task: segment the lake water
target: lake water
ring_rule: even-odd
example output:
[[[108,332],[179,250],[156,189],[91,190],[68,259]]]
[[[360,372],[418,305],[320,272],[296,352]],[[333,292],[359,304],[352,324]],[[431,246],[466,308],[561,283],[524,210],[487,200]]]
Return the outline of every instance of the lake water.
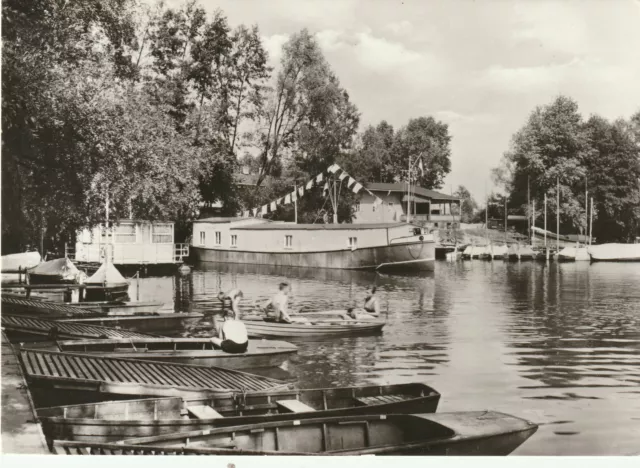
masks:
[[[640,453],[640,264],[586,263],[514,263],[471,261],[452,263],[437,262],[435,272],[421,275],[396,275],[328,270],[283,270],[246,265],[199,265],[185,278],[149,278],[141,280],[140,291],[129,294],[142,300],[160,299],[186,310],[190,299],[213,299],[218,291],[240,286],[247,302],[266,298],[277,290],[278,282],[288,280],[292,286],[290,309],[336,309],[362,303],[366,286],[376,283],[387,324],[382,335],[298,342],[299,353],[288,368],[302,388],[362,384],[382,384],[420,381],[431,385],[442,394],[439,411],[491,409],[514,414],[541,424],[538,432],[514,453],[522,455],[623,455]]]

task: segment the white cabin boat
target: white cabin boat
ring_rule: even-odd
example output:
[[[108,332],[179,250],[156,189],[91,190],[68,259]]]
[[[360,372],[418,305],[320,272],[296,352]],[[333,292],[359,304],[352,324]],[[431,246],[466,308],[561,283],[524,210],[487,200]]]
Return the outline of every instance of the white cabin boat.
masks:
[[[617,262],[627,261],[640,262],[640,244],[631,244],[609,243],[610,244],[593,245],[588,248],[588,251],[593,261],[619,261]]]
[[[404,223],[346,224],[299,224],[269,221],[259,218],[210,218],[194,221],[192,241],[190,250],[193,260],[207,262],[236,263],[317,268],[356,269],[391,269],[395,268],[425,270],[433,270],[435,265],[435,242],[433,236],[425,233],[420,226]]]
[[[74,255],[70,255],[77,262],[102,263],[107,260],[115,265],[162,264],[172,264],[181,263],[188,255],[188,244],[174,244],[174,223],[127,219],[123,219],[106,231],[103,226],[98,226],[78,232],[76,246]]]

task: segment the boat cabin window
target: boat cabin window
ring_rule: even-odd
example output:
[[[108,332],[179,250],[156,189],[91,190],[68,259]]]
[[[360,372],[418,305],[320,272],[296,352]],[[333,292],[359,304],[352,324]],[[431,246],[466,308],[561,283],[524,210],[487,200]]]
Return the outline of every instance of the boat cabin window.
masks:
[[[152,224],[152,243],[173,243],[173,224],[166,224]]]
[[[136,224],[122,224],[114,227],[115,233],[115,242],[119,244],[132,243],[136,242]]]
[[[348,244],[351,249],[356,249],[357,247],[357,237],[349,237],[348,240]]]
[[[292,248],[292,235],[285,235],[285,245],[284,243],[285,248]]]
[[[222,244],[222,240],[221,231],[216,231],[215,234],[215,243],[216,245],[220,245]]]
[[[205,233],[204,231],[200,231],[199,234],[199,245],[205,246]]]
[[[231,237],[231,247],[237,247],[237,236],[236,234],[232,234]]]

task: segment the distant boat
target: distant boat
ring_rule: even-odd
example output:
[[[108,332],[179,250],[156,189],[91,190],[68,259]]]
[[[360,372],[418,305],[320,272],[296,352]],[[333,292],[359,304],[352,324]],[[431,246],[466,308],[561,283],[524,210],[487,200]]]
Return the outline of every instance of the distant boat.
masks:
[[[593,245],[588,248],[588,251],[593,261],[627,262],[640,262],[640,244],[632,244],[610,243],[609,244]]]
[[[128,293],[129,283],[120,273],[112,263],[104,262],[94,274],[85,281],[87,288],[85,292],[85,300],[90,301],[121,300],[128,300]]]
[[[590,261],[591,259],[587,247],[564,247],[557,255],[557,261]]]
[[[48,440],[63,439],[88,442],[112,442],[133,437],[148,436],[240,425],[324,417],[375,414],[393,414],[432,413],[436,411],[441,395],[433,388],[421,383],[382,385],[287,390],[283,391],[246,393],[241,400],[234,394],[224,397],[200,399],[185,399],[177,397],[105,402],[44,408],[38,409],[38,416],[42,422],[45,434]]]
[[[2,256],[0,260],[1,264],[1,273],[17,273],[36,266],[42,261],[41,256],[39,252],[35,251],[36,252],[26,252],[7,255]]]
[[[471,258],[481,258],[482,255],[486,254],[487,250],[487,246],[474,246],[472,249],[471,254]]]
[[[30,284],[81,284],[86,277],[85,273],[80,271],[68,258],[60,258],[50,261],[44,262],[29,270],[29,280]]]
[[[534,260],[537,256],[536,252],[529,246],[527,245],[512,244],[508,249],[508,256],[509,260],[513,261],[522,260]]]
[[[536,432],[538,426],[528,421],[506,414],[489,411],[400,415],[396,414],[384,415],[344,416],[227,427],[123,440],[123,446],[140,446],[140,453],[151,453],[153,447],[159,452],[188,449],[203,454],[226,449],[228,454],[267,455],[421,455],[508,455]]]
[[[502,259],[507,255],[508,249],[507,245],[496,245],[492,246],[491,254],[493,259]]]
[[[470,245],[466,247],[462,253],[462,258],[465,259],[471,259],[474,247],[471,245]]]

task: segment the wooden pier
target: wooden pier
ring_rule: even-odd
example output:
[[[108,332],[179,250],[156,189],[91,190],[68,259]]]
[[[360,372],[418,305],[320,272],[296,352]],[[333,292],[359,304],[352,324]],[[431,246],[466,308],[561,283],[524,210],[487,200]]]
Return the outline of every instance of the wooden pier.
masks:
[[[1,426],[2,432],[2,454],[45,454],[49,453],[42,429],[38,422],[33,403],[16,354],[7,337],[2,332],[1,345],[1,374],[2,396]]]
[[[100,326],[69,322],[64,322],[44,319],[37,317],[33,317],[3,313],[1,319],[2,327],[11,334],[23,337],[46,337],[52,339],[78,339],[105,338],[120,339],[143,338],[152,338],[157,335],[145,334],[123,329],[118,329]]]
[[[254,392],[286,389],[290,386],[283,381],[228,369],[183,364],[159,363],[129,359],[96,357],[88,355],[23,349],[20,354],[32,391],[49,399],[55,399],[54,392],[59,391],[61,398],[72,399],[74,392],[86,397],[92,394],[103,400],[107,397],[140,396],[180,396],[184,397],[211,396],[236,392]],[[41,406],[36,396],[36,403]]]

